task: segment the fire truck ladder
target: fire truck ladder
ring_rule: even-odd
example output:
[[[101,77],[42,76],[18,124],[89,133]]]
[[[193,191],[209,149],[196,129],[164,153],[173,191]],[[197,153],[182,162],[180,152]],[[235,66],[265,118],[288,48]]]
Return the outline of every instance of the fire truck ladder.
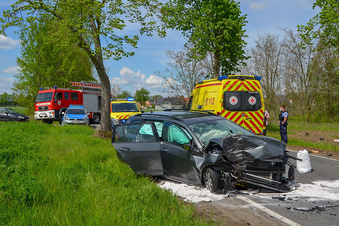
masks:
[[[70,82],[73,87],[79,87],[83,89],[101,89],[101,85],[99,83],[95,83],[83,81],[79,82]]]

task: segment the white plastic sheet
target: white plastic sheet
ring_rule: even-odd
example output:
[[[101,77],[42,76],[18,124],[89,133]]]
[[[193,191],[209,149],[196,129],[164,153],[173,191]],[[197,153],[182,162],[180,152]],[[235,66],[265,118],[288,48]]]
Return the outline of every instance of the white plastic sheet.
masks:
[[[309,154],[307,150],[300,150],[297,154],[297,158],[302,160],[303,161],[297,160],[297,171],[300,173],[308,173],[312,172],[312,170],[310,158]]]

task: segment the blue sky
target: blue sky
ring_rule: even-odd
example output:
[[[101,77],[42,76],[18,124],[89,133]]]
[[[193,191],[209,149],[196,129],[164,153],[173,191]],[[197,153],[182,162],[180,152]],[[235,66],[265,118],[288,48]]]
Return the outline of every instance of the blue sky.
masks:
[[[119,84],[122,90],[129,90],[133,95],[135,91],[141,88],[147,88],[151,93],[151,95],[160,94],[164,96],[169,95],[165,92],[163,84],[166,81],[154,73],[158,71],[162,71],[166,68],[166,64],[169,60],[166,56],[166,50],[181,50],[185,43],[185,39],[179,31],[169,31],[165,38],[141,36],[138,47],[135,51],[135,55],[118,61],[110,60],[105,60],[105,65],[112,85]],[[241,0],[240,5],[243,14],[247,14],[246,34],[249,36],[246,40],[249,48],[254,46],[254,41],[258,39],[258,35],[270,34],[283,35],[283,32],[278,28],[287,28],[296,30],[298,24],[306,24],[319,10],[311,8],[315,0]],[[18,67],[16,64],[16,58],[20,56],[20,42],[18,36],[13,33],[16,29],[12,28],[7,30],[7,37],[0,36],[0,94],[6,92],[11,93],[11,87],[15,79],[14,75],[18,73]],[[9,9],[14,0],[0,0],[0,8],[1,16],[3,10]],[[127,28],[124,34],[135,34],[136,25]]]

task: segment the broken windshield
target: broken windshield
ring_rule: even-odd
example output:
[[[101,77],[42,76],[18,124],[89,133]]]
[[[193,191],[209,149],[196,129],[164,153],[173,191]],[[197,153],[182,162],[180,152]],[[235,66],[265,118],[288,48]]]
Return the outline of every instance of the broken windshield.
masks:
[[[223,120],[218,120],[188,125],[189,127],[204,144],[207,145],[211,139],[216,138],[221,138],[225,137],[230,134],[235,134],[254,135],[251,132],[234,123],[230,122],[226,120],[222,119]]]

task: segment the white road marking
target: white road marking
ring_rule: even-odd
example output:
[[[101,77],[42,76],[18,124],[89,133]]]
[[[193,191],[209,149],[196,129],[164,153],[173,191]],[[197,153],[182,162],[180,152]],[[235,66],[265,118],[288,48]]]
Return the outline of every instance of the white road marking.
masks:
[[[248,203],[257,208],[267,213],[275,218],[280,220],[288,225],[300,226],[299,224],[286,218],[283,216],[273,211],[254,201],[243,196],[237,196],[237,199],[243,200],[243,201]]]

